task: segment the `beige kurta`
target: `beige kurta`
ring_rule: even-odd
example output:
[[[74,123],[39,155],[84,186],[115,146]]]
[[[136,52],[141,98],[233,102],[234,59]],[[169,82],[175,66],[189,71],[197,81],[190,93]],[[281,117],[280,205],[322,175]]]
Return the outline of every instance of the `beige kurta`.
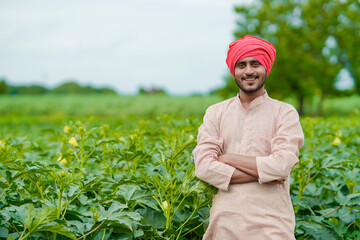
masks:
[[[298,151],[303,145],[304,137],[297,112],[293,106],[270,98],[265,91],[265,94],[253,100],[248,109],[244,109],[238,96],[216,104],[208,108],[198,134],[198,144],[193,152],[196,169],[195,173],[197,177],[220,189],[214,197],[210,214],[209,225],[203,239],[208,240],[230,240],[234,239],[247,240],[289,240],[294,239],[295,216],[289,193],[289,175],[291,170],[298,162]],[[219,154],[232,153],[250,156],[256,156],[256,161],[259,178],[258,182],[239,184],[229,184],[232,175],[235,170],[233,167],[217,161]],[[283,184],[267,184],[267,182],[281,179],[286,179]]]

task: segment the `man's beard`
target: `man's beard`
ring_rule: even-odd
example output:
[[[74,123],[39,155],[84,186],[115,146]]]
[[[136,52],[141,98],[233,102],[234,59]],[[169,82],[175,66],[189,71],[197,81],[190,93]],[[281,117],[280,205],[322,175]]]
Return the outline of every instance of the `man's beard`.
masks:
[[[235,80],[235,81],[238,87],[245,93],[252,93],[257,91],[263,87],[266,81],[266,76],[264,80],[264,81],[260,83],[260,84],[257,88],[253,89],[245,89],[240,83],[239,85],[239,81],[236,77]],[[254,78],[259,76],[253,75],[249,75],[245,77],[248,78]],[[241,81],[245,81],[243,80],[241,79]]]

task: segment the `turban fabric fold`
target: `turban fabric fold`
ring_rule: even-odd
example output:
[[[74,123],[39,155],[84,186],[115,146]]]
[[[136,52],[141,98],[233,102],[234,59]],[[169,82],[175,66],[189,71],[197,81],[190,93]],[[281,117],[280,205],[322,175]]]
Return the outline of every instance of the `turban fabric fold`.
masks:
[[[235,66],[238,61],[244,58],[249,57],[253,57],[258,60],[260,64],[264,66],[266,70],[266,74],[269,75],[270,72],[275,59],[276,53],[274,46],[270,43],[262,39],[252,36],[247,35],[229,44],[229,49],[227,55],[226,62],[229,68],[232,75],[234,76]]]

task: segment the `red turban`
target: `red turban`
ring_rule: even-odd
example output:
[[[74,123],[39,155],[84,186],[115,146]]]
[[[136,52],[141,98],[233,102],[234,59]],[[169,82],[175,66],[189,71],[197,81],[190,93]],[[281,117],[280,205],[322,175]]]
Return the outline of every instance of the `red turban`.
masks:
[[[262,39],[252,36],[247,35],[229,44],[229,50],[228,50],[226,62],[229,68],[232,75],[234,76],[234,72],[236,63],[240,60],[247,57],[253,57],[259,61],[261,65],[265,67],[267,76],[270,72],[275,59],[276,53],[274,46],[270,43]]]

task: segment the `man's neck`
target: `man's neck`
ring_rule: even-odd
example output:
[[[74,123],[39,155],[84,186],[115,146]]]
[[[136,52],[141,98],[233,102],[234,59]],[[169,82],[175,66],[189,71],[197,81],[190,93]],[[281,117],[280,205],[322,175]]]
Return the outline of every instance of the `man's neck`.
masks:
[[[266,89],[262,88],[257,91],[252,93],[246,93],[241,90],[240,89],[239,96],[240,100],[242,104],[245,109],[248,109],[249,106],[254,99],[264,94]]]

